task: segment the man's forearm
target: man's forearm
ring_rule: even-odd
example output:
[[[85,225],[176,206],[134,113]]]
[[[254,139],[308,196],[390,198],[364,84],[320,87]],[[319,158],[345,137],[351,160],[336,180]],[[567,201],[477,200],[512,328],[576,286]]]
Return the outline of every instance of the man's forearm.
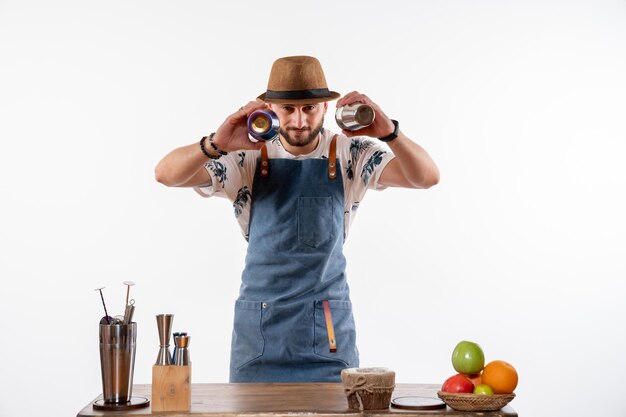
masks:
[[[397,162],[397,166],[402,176],[411,187],[418,188],[428,188],[439,183],[439,171],[437,166],[425,150],[421,146],[414,142],[400,131],[397,138],[388,143],[389,147],[396,157]]]
[[[203,153],[197,143],[181,147],[172,151],[163,158],[157,165],[155,169],[155,176],[157,181],[168,186],[182,186],[187,184],[195,177],[201,179],[205,177],[200,170],[204,170],[204,165],[207,161],[207,157]],[[207,149],[208,152],[213,152],[213,149]],[[199,180],[194,182],[203,183]],[[190,186],[199,184],[189,184]]]

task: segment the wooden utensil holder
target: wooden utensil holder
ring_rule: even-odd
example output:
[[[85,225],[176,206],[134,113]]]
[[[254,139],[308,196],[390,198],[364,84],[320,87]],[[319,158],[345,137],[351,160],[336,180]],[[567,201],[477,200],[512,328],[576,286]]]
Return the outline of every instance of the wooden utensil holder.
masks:
[[[152,411],[189,411],[191,406],[191,366],[168,366],[154,365],[152,371]]]

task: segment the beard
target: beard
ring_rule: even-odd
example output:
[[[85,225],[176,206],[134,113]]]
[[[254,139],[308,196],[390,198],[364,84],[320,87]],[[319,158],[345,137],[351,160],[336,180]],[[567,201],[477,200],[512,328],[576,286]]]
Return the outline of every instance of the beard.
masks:
[[[279,129],[280,134],[286,141],[290,145],[296,147],[301,147],[309,145],[319,134],[323,128],[324,119],[322,119],[319,124],[313,129],[309,126],[301,129],[310,133],[296,136],[296,135],[291,136],[290,132],[299,129],[293,128]]]

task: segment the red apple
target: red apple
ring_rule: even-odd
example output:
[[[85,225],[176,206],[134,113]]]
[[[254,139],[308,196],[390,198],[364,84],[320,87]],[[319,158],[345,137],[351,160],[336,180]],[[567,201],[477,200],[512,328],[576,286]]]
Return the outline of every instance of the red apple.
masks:
[[[461,374],[457,374],[447,379],[444,383],[441,390],[444,392],[453,393],[472,393],[474,390],[474,385],[465,375]]]

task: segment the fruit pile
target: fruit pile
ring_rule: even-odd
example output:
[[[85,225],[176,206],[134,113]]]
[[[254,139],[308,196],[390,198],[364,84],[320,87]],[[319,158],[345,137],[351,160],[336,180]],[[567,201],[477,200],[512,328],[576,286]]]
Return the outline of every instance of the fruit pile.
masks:
[[[456,346],[452,354],[452,364],[458,374],[447,379],[444,383],[441,390],[448,393],[470,393],[482,395],[505,394],[511,394],[515,389],[518,382],[518,377],[517,372],[513,366],[506,362],[501,360],[494,360],[485,365],[484,353],[479,345],[473,342],[465,341],[461,341]]]

